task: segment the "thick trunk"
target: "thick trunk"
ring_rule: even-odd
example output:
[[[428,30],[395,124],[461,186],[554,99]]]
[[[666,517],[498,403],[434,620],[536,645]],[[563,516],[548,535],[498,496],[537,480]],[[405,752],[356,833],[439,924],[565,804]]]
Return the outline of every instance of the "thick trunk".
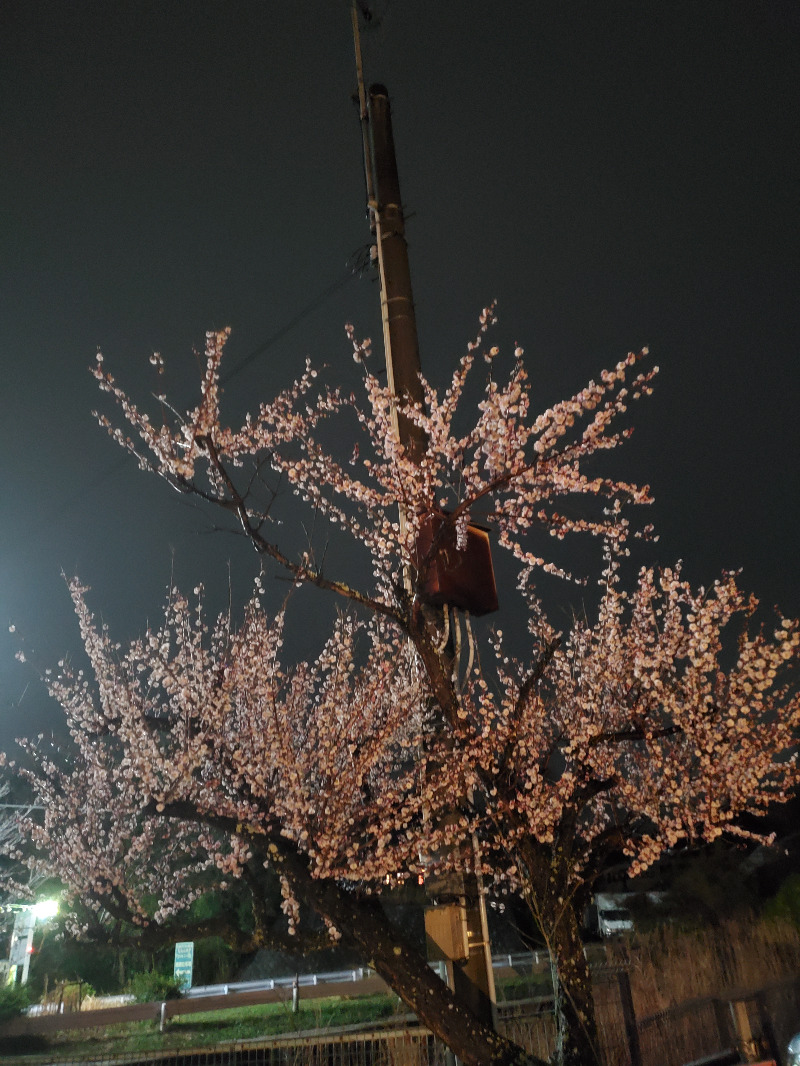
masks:
[[[594,1008],[592,986],[577,917],[573,908],[569,906],[562,910],[550,929],[549,938],[556,986],[555,991],[563,1066],[602,1066]]]
[[[521,846],[517,857],[520,869],[526,873],[523,894],[536,924],[550,952],[553,971],[559,1043],[552,1061],[559,1066],[602,1066],[592,988],[579,919],[587,889],[584,881],[576,877],[572,849],[578,812],[577,806],[573,814],[562,819],[559,836],[555,841],[543,844],[530,837]]]
[[[273,853],[272,857],[300,898],[340,931],[344,943],[355,948],[417,1016],[422,1023],[454,1052],[465,1066],[546,1066],[540,1061],[481,1022],[454,995],[432,970],[418,951],[406,943],[388,921],[376,900],[364,900],[332,883],[311,878],[302,856],[287,850],[279,857]]]
[[[297,898],[338,930],[344,943],[358,952],[417,1016],[421,1023],[452,1050],[465,1066],[548,1066],[542,1062],[480,1021],[434,973],[421,953],[408,944],[391,924],[374,898],[362,898],[331,881],[312,877],[307,858],[286,838],[250,833],[247,840],[257,855],[285,878]],[[199,818],[196,808],[187,803],[173,802],[165,809],[167,817],[204,822],[224,832],[242,833],[242,825],[228,817],[207,814]]]

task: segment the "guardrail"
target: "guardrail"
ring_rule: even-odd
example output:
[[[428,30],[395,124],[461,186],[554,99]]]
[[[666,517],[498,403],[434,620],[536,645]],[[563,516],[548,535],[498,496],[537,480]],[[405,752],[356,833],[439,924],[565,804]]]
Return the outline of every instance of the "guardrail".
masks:
[[[357,967],[352,969],[234,982],[230,982],[201,986],[194,986],[184,992],[184,997],[191,998],[225,995],[243,992],[266,990],[292,989],[296,986],[303,989],[320,985],[357,983],[374,976],[374,971],[365,967]],[[493,957],[492,962],[494,970],[515,969],[549,962],[549,954],[545,952],[502,953]],[[437,968],[438,963],[431,963],[433,969]]]
[[[136,1003],[123,1006],[85,1010],[67,1013],[43,1014],[34,1017],[22,1016],[7,1023],[2,1029],[3,1036],[34,1034],[45,1035],[56,1031],[109,1026],[136,1021],[159,1021],[185,1014],[206,1012],[215,1010],[285,1001],[287,989],[285,984],[271,988],[262,988],[168,1000],[164,1004],[157,1002],[144,1004]],[[335,996],[353,995],[353,980],[344,982],[318,982],[304,986],[304,1000]],[[389,992],[388,986],[374,973],[358,981],[358,995]]]

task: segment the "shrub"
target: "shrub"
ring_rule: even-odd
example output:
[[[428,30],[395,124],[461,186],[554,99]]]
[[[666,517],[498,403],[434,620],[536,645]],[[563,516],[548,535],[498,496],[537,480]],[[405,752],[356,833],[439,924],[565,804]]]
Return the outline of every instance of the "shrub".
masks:
[[[182,991],[181,983],[173,977],[154,971],[134,974],[128,985],[129,990],[134,996],[137,1002],[154,1002],[180,998]]]
[[[792,924],[800,930],[800,874],[791,874],[781,884],[776,894],[765,906],[764,912],[767,917],[784,921]]]
[[[0,988],[0,1025],[22,1014],[29,1004],[29,996],[24,986],[8,985]]]

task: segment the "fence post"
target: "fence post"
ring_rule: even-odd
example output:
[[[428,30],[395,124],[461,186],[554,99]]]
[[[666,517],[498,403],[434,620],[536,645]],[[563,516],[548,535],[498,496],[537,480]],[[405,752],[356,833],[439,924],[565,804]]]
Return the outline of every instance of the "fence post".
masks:
[[[762,992],[748,997],[730,1001],[730,1009],[734,1022],[739,1051],[746,1061],[755,1061],[766,1056],[779,1063],[780,1058],[774,1033]],[[752,1026],[748,1005],[751,1000],[755,1001],[757,1017],[757,1031]]]
[[[760,1028],[760,1043],[762,1053],[776,1062],[781,1062],[780,1055],[771,1017],[767,1007],[764,991],[760,991],[755,996]]]
[[[720,1048],[728,1047],[736,1043],[736,1034],[735,1030],[732,1026],[732,1016],[725,999],[714,998],[712,1002],[718,1035],[718,1040]]]
[[[620,1002],[630,1056],[631,1066],[642,1066],[641,1048],[638,1029],[631,992],[629,976],[626,970],[620,969],[617,973]]]

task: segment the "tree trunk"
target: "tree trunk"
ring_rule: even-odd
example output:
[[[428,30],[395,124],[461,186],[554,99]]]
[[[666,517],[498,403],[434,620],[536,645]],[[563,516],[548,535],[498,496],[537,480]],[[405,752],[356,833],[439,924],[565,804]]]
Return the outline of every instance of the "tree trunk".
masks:
[[[426,1027],[452,1050],[465,1066],[549,1066],[480,1021],[432,970],[420,952],[406,942],[388,920],[375,897],[361,897],[333,881],[311,876],[308,859],[289,839],[276,835],[269,839],[252,833],[246,837],[254,855],[285,878],[297,898],[339,931],[344,944],[354,949],[386,982]],[[204,822],[224,832],[242,833],[241,825],[229,817],[209,815],[199,818],[197,810],[190,803],[172,802],[166,810],[167,817]]]
[[[335,926],[348,946],[353,947],[384,980],[428,1029],[454,1052],[465,1066],[547,1066],[541,1061],[478,1020],[433,971],[418,950],[406,943],[389,921],[375,898],[364,899],[332,882],[312,878],[303,857],[287,848],[279,857],[273,852],[271,856],[300,899]]]
[[[565,1066],[602,1066],[591,981],[578,921],[573,906],[567,906],[560,913],[553,925],[548,936],[554,968],[557,1017],[561,1040],[561,1063]]]
[[[529,837],[521,846],[518,855],[519,866],[526,873],[522,893],[551,956],[559,1043],[552,1061],[559,1066],[602,1066],[592,988],[580,925],[581,903],[586,894],[586,884],[575,879],[571,849],[575,828],[574,819],[563,818],[557,841],[543,844]]]

